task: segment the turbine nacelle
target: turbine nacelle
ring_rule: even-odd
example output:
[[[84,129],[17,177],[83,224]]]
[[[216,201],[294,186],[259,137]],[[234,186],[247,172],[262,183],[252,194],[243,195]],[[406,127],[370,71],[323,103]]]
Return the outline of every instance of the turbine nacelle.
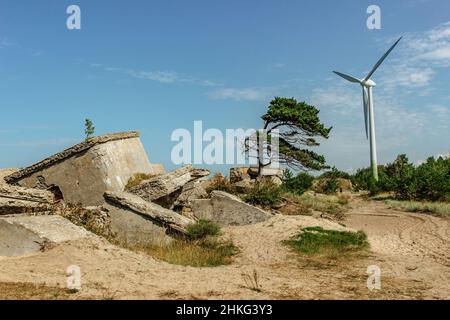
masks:
[[[364,79],[360,81],[361,85],[367,88],[374,87],[376,86],[376,83],[372,80],[370,79],[366,80]]]

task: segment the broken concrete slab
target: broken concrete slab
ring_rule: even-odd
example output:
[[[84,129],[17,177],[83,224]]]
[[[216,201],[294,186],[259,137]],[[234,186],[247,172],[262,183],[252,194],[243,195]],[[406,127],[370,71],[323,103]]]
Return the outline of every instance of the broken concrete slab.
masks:
[[[4,177],[8,176],[18,171],[19,171],[19,169],[13,168],[3,168],[5,169],[0,169],[0,185],[3,185],[8,183],[4,180]]]
[[[209,175],[211,173],[207,170],[199,169],[194,169],[190,164],[181,168],[171,172],[153,177],[147,180],[142,181],[139,185],[129,189],[128,192],[132,193],[139,196],[146,201],[154,201],[173,194],[178,191],[181,192],[182,188],[189,182]],[[176,195],[173,200],[175,200],[179,195]]]
[[[7,176],[5,180],[11,184],[16,184],[27,187],[44,189],[54,187],[59,189],[66,203],[79,204],[86,206],[100,205],[104,202],[103,195],[105,191],[122,191],[130,178],[136,173],[155,174],[165,173],[161,165],[153,165],[149,161],[137,132],[125,132],[105,135],[93,138],[65,150],[38,163]]]
[[[0,217],[0,256],[17,256],[42,250],[46,246],[63,242],[77,240],[91,235],[91,233],[80,227],[76,226],[66,219],[59,216],[33,216],[17,215],[19,216]]]
[[[268,219],[273,215],[261,209],[248,204],[244,202],[238,197],[222,191],[213,191],[211,194],[211,199],[200,199],[192,201],[192,208],[194,216],[199,219],[211,220],[221,225],[245,225],[252,224],[264,221]]]
[[[208,198],[208,194],[206,190],[203,186],[203,181],[199,180],[189,182],[183,186],[181,192],[174,203],[174,207],[183,207],[190,208],[193,200],[200,199]]]
[[[143,244],[141,245],[152,244],[166,244],[171,242],[173,238],[170,234],[170,229],[166,227],[145,215],[135,212],[135,211],[114,203],[109,202],[102,205],[102,209],[106,211],[111,222],[110,225],[110,231],[114,238],[120,242],[126,245]]]
[[[125,192],[104,192],[105,199],[111,204],[115,204],[148,218],[159,225],[178,232],[185,234],[187,225],[193,221],[171,210],[164,208],[157,204],[147,201],[136,195]]]
[[[54,194],[50,191],[26,188],[15,186],[5,185],[0,185],[0,215],[11,214],[32,213],[48,211],[52,211],[55,200]]]

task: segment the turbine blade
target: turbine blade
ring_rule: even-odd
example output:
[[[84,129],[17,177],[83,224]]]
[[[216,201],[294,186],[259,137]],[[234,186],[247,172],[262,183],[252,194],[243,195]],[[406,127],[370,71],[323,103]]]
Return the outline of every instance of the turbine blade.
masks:
[[[390,48],[378,61],[369,73],[364,80],[365,81],[367,81],[373,74],[377,69],[383,62],[390,53],[400,41],[402,38],[401,36]]]
[[[368,101],[366,93],[366,90],[364,86],[362,86],[363,98],[363,103],[364,119],[365,129],[366,135],[367,140],[368,138]]]
[[[333,71],[334,73],[347,80],[354,83],[361,83],[361,80],[349,75],[344,74],[336,71]]]

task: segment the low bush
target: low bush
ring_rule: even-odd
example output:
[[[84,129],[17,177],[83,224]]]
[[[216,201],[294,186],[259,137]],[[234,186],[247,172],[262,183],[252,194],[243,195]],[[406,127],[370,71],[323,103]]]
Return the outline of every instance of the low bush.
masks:
[[[213,191],[217,190],[219,191],[223,191],[232,194],[237,194],[237,191],[235,186],[225,177],[222,174],[218,173],[214,175],[214,176],[210,181],[209,185],[206,188],[207,193],[209,194]]]
[[[248,203],[254,205],[258,205],[266,207],[274,207],[282,203],[282,189],[278,186],[272,183],[268,182],[257,182],[254,186],[249,193],[243,196],[243,200]]]
[[[293,194],[301,195],[311,187],[313,183],[314,177],[306,173],[299,173],[298,175],[294,176],[292,172],[288,169],[284,171],[283,180],[282,186],[281,186],[284,191],[289,192]]]
[[[220,226],[213,222],[208,220],[202,220],[202,219],[190,224],[187,226],[187,230],[188,238],[191,240],[197,240],[206,238],[208,236],[215,236],[219,234],[220,232]]]

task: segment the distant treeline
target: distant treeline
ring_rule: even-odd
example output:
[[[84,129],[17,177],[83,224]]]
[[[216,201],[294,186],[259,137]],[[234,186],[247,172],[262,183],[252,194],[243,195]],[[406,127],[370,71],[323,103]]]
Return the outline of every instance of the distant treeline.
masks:
[[[371,168],[359,169],[353,176],[343,172],[341,174],[343,178],[350,179],[357,190],[367,190],[372,194],[376,194],[382,192],[392,192],[395,198],[399,200],[417,200],[440,201],[450,201],[450,158],[437,158],[431,157],[421,164],[417,166],[410,163],[406,155],[403,154],[398,156],[394,162],[384,165],[378,166],[379,180],[377,183],[371,176]]]

